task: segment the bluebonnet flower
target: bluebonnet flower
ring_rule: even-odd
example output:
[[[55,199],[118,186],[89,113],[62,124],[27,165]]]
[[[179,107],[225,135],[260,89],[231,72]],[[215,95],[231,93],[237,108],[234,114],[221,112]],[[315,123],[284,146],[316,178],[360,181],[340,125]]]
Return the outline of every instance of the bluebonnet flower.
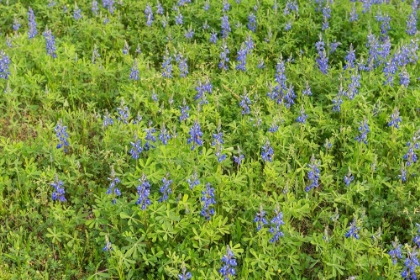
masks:
[[[195,170],[191,177],[187,179],[188,185],[189,183],[189,187],[191,190],[196,186],[200,184],[200,182],[198,176],[197,171]]]
[[[158,94],[157,96],[156,92],[153,92],[152,96],[151,97],[152,100],[156,102],[158,102]]]
[[[218,67],[223,70],[228,70],[228,65],[229,59],[228,54],[230,53],[226,43],[225,41],[224,44],[222,46],[222,52],[220,54],[220,61]]]
[[[274,243],[278,241],[280,237],[284,237],[284,233],[280,230],[281,225],[283,225],[285,224],[283,220],[283,213],[279,211],[278,206],[275,210],[275,216],[270,222],[271,226],[269,230],[269,232],[273,234],[273,236],[269,241],[272,243]]]
[[[108,24],[110,21],[111,20],[107,17],[105,17],[103,21],[103,24]]]
[[[339,42],[333,42],[331,43],[330,44],[330,49],[329,53],[331,54],[335,52],[337,49],[340,44],[341,46],[341,43]]]
[[[217,37],[217,33],[216,32],[212,32],[210,35],[210,43],[216,44],[218,39]]]
[[[98,3],[96,0],[93,0],[91,3],[91,10],[94,15],[97,15],[99,10]]]
[[[266,213],[263,209],[261,205],[260,206],[259,212],[256,213],[254,220],[255,223],[257,223],[257,231],[261,230],[263,226],[268,224],[268,222],[265,217]]]
[[[242,161],[245,159],[244,155],[239,153],[238,156],[233,156],[234,161],[237,165],[241,165]]]
[[[360,124],[359,128],[358,129],[360,133],[360,135],[356,136],[355,141],[356,139],[359,143],[362,142],[365,144],[369,143],[368,142],[367,138],[367,134],[371,131],[370,130],[368,123],[366,119],[364,119]]]
[[[183,16],[178,9],[178,12],[176,16],[175,17],[175,21],[177,25],[182,25],[183,23]]]
[[[413,238],[413,241],[416,245],[419,249],[420,247],[420,236],[418,235],[417,235]],[[417,229],[417,234],[419,234],[420,232],[420,224],[416,223]]]
[[[310,87],[308,82],[306,80],[306,86],[304,90],[303,89],[302,94],[308,96],[312,96],[311,88]]]
[[[203,207],[200,213],[200,214],[208,220],[210,220],[211,216],[215,214],[215,212],[214,208],[212,208],[216,203],[215,199],[214,188],[211,187],[210,183],[207,183],[204,191],[202,191],[202,195],[201,200],[203,203]]]
[[[207,93],[211,94],[212,92],[213,87],[212,84],[208,78],[205,83],[202,83],[201,80],[199,81],[197,86],[195,88],[197,93],[195,97],[193,98],[196,100],[202,98],[202,96],[206,93]]]
[[[160,188],[160,192],[162,193],[162,197],[159,200],[159,202],[162,202],[168,200],[168,195],[172,193],[172,189],[170,187],[172,180],[168,180],[168,175],[162,179],[162,181],[163,185]]]
[[[10,74],[9,68],[10,64],[10,60],[8,55],[2,50],[0,52],[0,79],[5,79],[7,80]]]
[[[234,254],[231,250],[229,246],[227,246],[227,248],[226,255],[223,256],[221,260],[222,260],[223,265],[219,271],[219,273],[221,273],[224,279],[225,280],[229,280],[231,276],[235,276],[236,275],[236,271],[235,268],[237,265],[237,263]]]
[[[401,178],[401,182],[405,183],[407,179],[407,169],[406,171],[405,166],[403,162],[402,165],[400,172],[402,173],[399,175],[398,176],[400,180]]]
[[[188,280],[192,278],[192,274],[186,270],[185,264],[183,264],[182,269],[182,273],[180,274],[178,274],[178,279],[181,280]]]
[[[103,249],[101,249],[105,252],[109,252],[108,251],[112,250],[112,243],[108,241],[107,243],[106,241],[106,243]]]
[[[277,132],[279,128],[279,125],[275,122],[269,127],[268,132],[273,133]]]
[[[176,62],[178,62],[178,65],[180,73],[180,77],[186,77],[188,74],[189,73],[188,70],[187,58],[182,58],[184,57],[180,54],[179,53],[176,57]]]
[[[184,35],[186,37],[184,38],[191,39],[193,38],[195,33],[193,29],[192,31],[191,27],[190,29],[186,31]]]
[[[248,15],[248,23],[247,25],[248,29],[252,31],[252,32],[256,32],[257,25],[256,21],[256,17],[253,13],[250,13],[249,17]]]
[[[391,118],[390,122],[388,122],[388,126],[391,126],[397,129],[399,129],[399,123],[402,122],[400,115],[399,117],[399,112],[398,108],[395,108],[393,113],[392,113],[390,118]]]
[[[350,169],[350,167],[347,174],[347,175],[344,176],[344,180],[343,180],[346,186],[349,186],[354,179],[354,177],[351,172]]]
[[[151,204],[151,202],[149,198],[150,194],[150,188],[151,186],[146,177],[144,173],[140,179],[139,178],[140,183],[141,184],[137,186],[137,192],[139,196],[139,197],[136,202],[136,205],[141,205],[141,209],[144,210],[148,207],[147,206]]]
[[[359,92],[358,89],[360,87],[360,83],[359,81],[361,76],[359,75],[358,75],[357,71],[354,71],[351,77],[351,82],[348,87],[347,94],[346,92],[347,97],[351,100],[355,99],[354,98],[358,93]]]
[[[274,155],[274,151],[270,144],[271,143],[267,140],[265,144],[262,148],[262,150],[261,155],[264,162],[268,162],[266,161],[272,162],[272,158]]]
[[[308,165],[308,166],[310,169],[308,173],[307,172],[307,177],[309,181],[310,185],[306,186],[305,191],[308,192],[315,187],[319,187],[320,171],[319,167],[320,165],[319,161],[316,161],[314,154],[313,156],[312,154],[311,161]]]
[[[65,193],[65,191],[63,187],[64,184],[63,181],[59,180],[57,174],[55,176],[54,182],[49,185],[53,186],[55,189],[55,190],[52,194],[52,200],[54,201],[58,200],[61,202],[66,202]]]
[[[97,47],[95,43],[94,48],[92,54],[92,60],[91,58],[92,64],[95,64],[97,59],[100,58],[100,55]]]
[[[130,80],[134,80],[137,81],[139,78],[139,71],[136,59],[133,63],[133,67],[132,65],[129,78]]]
[[[125,105],[124,100],[122,100],[119,108],[117,108],[118,113],[119,115],[118,120],[123,122],[124,124],[128,124],[128,121],[130,113],[128,107]]]
[[[354,220],[350,223],[350,227],[349,229],[345,235],[346,238],[353,237],[357,239],[359,239],[358,231],[360,230],[360,227],[357,227],[356,223],[356,219],[352,219]]]
[[[60,119],[55,128],[55,132],[57,137],[59,140],[59,144],[56,145],[57,149],[63,148],[64,152],[67,152],[67,148],[65,147],[69,146],[68,138],[69,136],[66,130],[67,130],[67,126],[63,126],[62,121],[61,119]]]
[[[221,30],[222,36],[222,38],[227,38],[229,34],[231,31],[228,15],[225,14],[221,19],[222,23],[221,24],[222,32]]]
[[[218,128],[218,133],[214,134],[213,135],[213,140],[211,144],[213,146],[217,145],[218,144],[224,144],[223,137],[223,132],[220,132],[220,125]]]
[[[352,9],[350,13],[350,17],[349,21],[352,22],[353,22],[358,20],[358,16],[355,3],[352,4]]]
[[[162,124],[162,125],[159,136],[158,137],[162,142],[165,145],[167,145],[168,141],[171,137],[168,130],[166,129],[165,124]]]
[[[392,260],[392,262],[394,265],[397,264],[398,259],[402,259],[403,258],[401,250],[401,244],[398,243],[398,241],[392,241],[393,249],[389,251],[388,255],[389,254]]]
[[[363,3],[363,8],[362,12],[365,13],[369,12],[372,4],[373,4],[373,1],[369,0],[364,0],[360,1]]]
[[[246,93],[245,94],[241,96],[241,100],[239,104],[242,109],[242,115],[250,114],[250,110],[249,106],[251,103],[251,101]]]
[[[135,136],[134,142],[130,142],[132,148],[131,148],[130,152],[129,152],[133,159],[137,160],[139,157],[142,151],[143,151],[142,144],[141,140],[136,138]]]
[[[287,89],[286,81],[287,79],[285,73],[285,66],[284,62],[281,57],[280,57],[276,65],[276,72],[275,76],[276,86],[271,88],[269,93],[267,93],[267,96],[271,98],[269,99],[276,100],[277,105],[278,104],[282,103]]]
[[[388,31],[388,30],[392,29],[390,27],[390,23],[391,17],[390,19],[389,15],[383,15],[379,14],[375,16],[375,17],[377,21],[382,23],[380,28],[381,30],[381,34],[386,36]]]
[[[76,21],[77,20],[81,19],[82,15],[81,14],[81,9],[79,8],[78,7],[76,3],[73,13],[73,17]]]
[[[164,14],[164,10],[163,7],[159,1],[157,3],[157,9],[156,13],[160,15],[163,15]]]
[[[171,61],[172,63],[172,59],[169,55],[168,50],[166,50],[163,61],[162,66],[163,71],[162,73],[162,77],[168,78],[172,78],[172,66]]]
[[[227,0],[223,0],[223,12],[226,12],[230,10],[230,5],[228,1]]]
[[[296,1],[289,1],[291,0],[287,1],[284,11],[284,15],[289,15],[291,12],[296,11],[294,12],[298,13],[298,5]]]
[[[246,62],[247,52],[248,54],[246,47],[245,48],[243,44],[239,50],[238,49],[237,56],[237,61],[240,63],[236,66],[236,70],[240,70],[245,72],[246,70]]]
[[[345,64],[344,69],[354,68],[355,67],[355,63],[356,59],[355,52],[353,49],[352,43],[350,46],[350,50],[347,53],[346,58],[345,56],[346,66]]]
[[[265,64],[263,59],[261,59],[261,60],[257,66],[258,69],[264,69],[265,68]]]
[[[28,38],[30,39],[34,38],[37,34],[37,24],[35,18],[35,16],[33,11],[30,6],[28,9],[28,25],[29,29],[28,34]]]
[[[152,134],[156,132],[156,129],[152,127],[150,128],[145,129],[146,133],[146,137],[145,138],[146,142],[143,148],[146,152],[147,151],[151,148],[153,148],[155,147],[150,144],[150,141],[154,143],[155,141],[156,143],[156,137]]]
[[[106,194],[109,195],[115,194],[117,196],[121,196],[121,192],[119,188],[116,187],[117,184],[120,183],[120,179],[117,177],[113,167],[111,167],[111,174],[109,178],[108,179],[110,182],[110,184],[107,190]],[[114,205],[116,202],[116,201],[114,198],[113,201]]]
[[[414,11],[409,15],[407,22],[406,20],[406,30],[407,34],[412,36],[416,34],[417,30],[417,13],[418,12]],[[415,2],[414,0],[413,2]]]
[[[152,9],[150,5],[148,4],[147,4],[145,9],[144,12],[146,19],[146,25],[150,27],[152,24],[154,20],[154,17]]]
[[[292,24],[290,21],[286,23],[285,26],[285,30],[287,31],[291,30],[292,26]]]
[[[383,67],[383,72],[385,76],[386,80],[384,83],[384,85],[393,85],[394,74],[396,73],[398,68],[394,60],[389,60],[391,61],[386,62],[384,68]]]
[[[183,106],[178,107],[180,108],[180,110],[181,114],[179,118],[180,121],[184,121],[189,118],[189,113],[188,113],[190,109],[188,105],[187,106],[184,98]]]
[[[322,42],[322,37],[320,34],[320,42],[319,40],[316,44],[316,48],[318,52],[318,56],[316,59],[316,61],[320,70],[323,74],[327,74],[328,72],[328,58],[326,55],[325,46],[323,40]]]
[[[219,163],[226,159],[226,154],[222,154],[222,146],[221,144],[217,144],[216,146],[216,150],[215,154],[217,158]]]
[[[254,43],[251,36],[249,35],[248,34],[247,38],[244,43],[245,43],[245,49],[247,53],[251,53],[254,48]]]
[[[289,85],[289,87],[287,89],[286,93],[283,98],[284,102],[286,108],[290,108],[295,102],[294,101],[296,97],[296,94],[295,94],[293,85]]]
[[[123,50],[122,48],[122,53],[125,55],[129,54],[129,50],[130,48],[126,40],[124,42]]]
[[[106,127],[114,124],[114,122],[108,111],[107,110],[103,118],[103,125],[106,129]]]
[[[405,267],[401,275],[404,279],[411,279],[415,280],[417,279],[416,268],[420,265],[419,262],[418,257],[417,259],[418,251],[414,248],[413,251],[409,251],[408,249],[407,256],[404,262]]]
[[[113,14],[115,9],[113,5],[114,5],[114,0],[102,0],[102,4],[104,8],[107,8],[110,13]]]
[[[202,146],[203,142],[201,138],[203,135],[202,130],[201,132],[200,123],[199,125],[198,121],[195,121],[189,132],[190,136],[190,137],[187,141],[188,144],[192,144],[191,150],[195,150],[193,149],[197,146],[195,145]]]
[[[302,108],[300,112],[302,113],[300,114],[302,115],[298,116],[299,117],[295,120],[299,123],[305,124],[306,123],[307,115],[305,114],[305,110]]]
[[[407,147],[409,147],[408,151],[403,157],[403,159],[407,161],[406,166],[411,166],[412,164],[417,162],[418,158],[417,153],[416,155],[415,150],[419,149],[419,143],[417,142],[407,142]],[[416,141],[414,137],[413,139],[415,141]]]
[[[18,19],[15,17],[14,20],[13,25],[12,27],[14,31],[18,31],[21,25]]]
[[[400,72],[399,76],[400,78],[400,85],[405,86],[403,87],[408,87],[408,86],[410,82],[410,78],[409,74],[404,67]]]
[[[207,0],[204,4],[203,9],[205,10],[203,11],[208,11],[210,9],[210,5],[209,0]]]

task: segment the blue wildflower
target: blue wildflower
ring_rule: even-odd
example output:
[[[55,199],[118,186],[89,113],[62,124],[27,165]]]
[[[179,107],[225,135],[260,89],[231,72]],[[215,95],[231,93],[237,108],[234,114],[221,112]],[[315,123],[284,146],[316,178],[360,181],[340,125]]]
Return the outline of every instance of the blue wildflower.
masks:
[[[354,179],[354,177],[351,172],[350,169],[350,167],[347,174],[347,175],[344,176],[344,179],[343,179],[346,186],[349,186]]]
[[[103,249],[101,249],[105,252],[109,252],[108,251],[112,250],[112,243],[110,242],[106,242],[106,243]]]
[[[57,56],[56,54],[55,39],[51,32],[51,30],[46,29],[43,35],[46,41],[46,48],[48,55],[49,55],[54,58],[58,57]]]
[[[365,144],[369,143],[368,142],[367,137],[367,135],[370,131],[370,129],[366,119],[364,119],[360,124],[359,128],[358,129],[360,133],[360,135],[356,136],[355,141],[356,139],[359,143],[362,142]]]
[[[178,12],[175,18],[175,21],[177,25],[182,25],[183,23],[183,16],[178,10]]]
[[[79,8],[78,7],[76,3],[73,13],[73,17],[76,21],[77,20],[81,19],[82,15],[81,14],[81,9]]]
[[[191,177],[187,179],[188,185],[189,183],[189,187],[191,190],[196,186],[200,184],[200,182],[198,176],[197,171],[195,170]]]
[[[133,67],[132,65],[129,78],[130,80],[134,80],[137,81],[139,78],[139,71],[136,59],[133,63]]]
[[[202,130],[201,132],[200,123],[199,125],[198,121],[195,121],[189,132],[190,136],[190,137],[187,141],[188,144],[192,144],[191,150],[195,150],[193,149],[197,146],[195,145],[202,146],[203,142],[201,138],[203,135]]]
[[[144,12],[146,19],[146,25],[150,27],[152,25],[154,18],[153,12],[151,6],[148,4],[147,4],[145,9]]]
[[[146,151],[147,151],[151,148],[155,148],[154,146],[150,144],[150,141],[154,143],[155,141],[156,143],[156,137],[152,134],[156,132],[156,129],[154,128],[148,128],[144,130],[146,131],[146,136],[145,138],[146,142],[143,149]]]
[[[29,7],[28,10],[28,25],[29,29],[28,34],[29,39],[30,39],[34,38],[37,34],[37,24],[36,22],[34,13],[31,7]]]
[[[345,64],[344,69],[354,68],[355,67],[355,63],[356,59],[355,52],[353,49],[352,43],[350,46],[350,50],[347,53],[346,58],[345,56],[346,66]]]
[[[93,0],[91,3],[91,10],[94,15],[98,15],[99,8],[98,6],[98,2],[95,0]]]
[[[188,70],[187,58],[182,58],[184,57],[180,54],[179,53],[176,57],[176,62],[178,62],[178,65],[180,73],[180,77],[186,77],[188,74],[189,73]]]
[[[320,42],[319,40],[316,44],[316,48],[318,52],[318,56],[316,59],[316,61],[320,70],[323,74],[327,74],[328,72],[328,57],[326,56],[325,45],[323,41],[322,42],[322,37],[320,34]]]
[[[162,124],[162,125],[159,136],[158,137],[164,145],[167,145],[168,141],[171,137],[168,130],[166,129],[165,124]]]
[[[160,192],[162,193],[162,197],[159,200],[159,202],[162,202],[168,200],[168,195],[172,193],[172,189],[170,187],[172,180],[168,180],[168,175],[162,179],[162,181],[163,185],[160,188]]]
[[[188,280],[192,278],[192,274],[186,270],[185,264],[183,264],[182,269],[182,273],[180,274],[178,274],[178,279],[181,280]]]
[[[180,108],[180,110],[181,114],[179,118],[180,121],[184,121],[189,118],[189,113],[188,113],[190,109],[188,105],[187,106],[184,98],[184,101],[183,106],[178,107]]]
[[[390,117],[392,119],[388,122],[388,126],[395,127],[393,128],[399,129],[399,123],[403,122],[402,121],[400,115],[399,117],[399,112],[398,108],[395,108],[393,112]]]
[[[409,15],[407,22],[406,20],[406,30],[407,34],[412,36],[416,34],[417,30],[417,13],[418,12],[414,11]],[[414,1],[412,2],[417,2],[415,1]]]
[[[108,111],[107,110],[103,118],[103,126],[106,127],[114,124],[114,122]]]
[[[222,32],[221,30],[222,36],[222,38],[227,38],[229,34],[231,31],[231,29],[229,21],[228,15],[225,14],[221,19],[222,23],[221,24]]]
[[[352,4],[352,9],[351,9],[349,21],[352,22],[354,22],[358,20],[358,16],[355,3]]]
[[[141,184],[137,186],[137,192],[139,196],[139,197],[136,202],[136,205],[141,205],[141,209],[144,210],[148,207],[147,206],[151,204],[151,202],[149,198],[150,194],[150,189],[151,185],[150,184],[147,180],[146,176],[143,174],[141,178],[139,179],[140,183]]]
[[[252,31],[252,32],[256,32],[257,25],[256,21],[256,17],[252,12],[248,17],[248,23],[247,25],[248,29]]]
[[[284,237],[284,233],[280,230],[281,225],[283,225],[285,224],[283,220],[283,213],[278,210],[280,209],[276,208],[275,211],[275,216],[270,222],[271,226],[269,230],[269,232],[273,234],[273,236],[269,241],[272,243],[274,243],[278,241],[280,237]]]
[[[69,136],[66,130],[67,130],[67,126],[63,126],[62,124],[62,120],[60,119],[55,128],[56,135],[59,140],[59,144],[56,145],[57,149],[63,148],[64,152],[67,152],[67,148],[65,147],[69,146],[68,138]]]
[[[312,155],[311,160],[311,161],[308,165],[308,166],[310,169],[308,173],[307,172],[307,177],[309,181],[310,185],[306,186],[305,191],[308,192],[315,187],[315,188],[319,187],[320,172],[319,165],[320,167],[320,163],[317,161],[316,160],[314,155]]]
[[[55,190],[52,194],[52,200],[55,201],[57,200],[61,202],[66,202],[65,193],[65,191],[63,187],[64,184],[63,181],[59,180],[57,174],[55,176],[54,182],[49,185],[53,186],[55,189]]]
[[[350,223],[350,227],[349,229],[345,235],[346,238],[353,237],[357,239],[359,239],[358,231],[360,230],[360,227],[357,227],[356,223],[356,219],[352,219],[354,220]]]
[[[251,101],[246,93],[245,94],[241,96],[241,100],[239,104],[242,109],[242,115],[250,114],[250,109],[249,105],[251,104]]]
[[[255,223],[257,223],[257,231],[261,230],[263,226],[268,224],[268,222],[265,217],[266,213],[263,209],[261,205],[260,206],[259,212],[256,213],[254,220]]]
[[[117,196],[121,196],[121,192],[119,188],[116,187],[116,185],[120,183],[120,180],[116,175],[115,171],[113,167],[111,167],[111,174],[109,178],[108,179],[110,182],[110,184],[107,190],[106,194],[108,195],[112,195],[113,193]]]
[[[124,100],[121,100],[121,104],[119,108],[117,108],[118,113],[119,115],[118,120],[123,122],[124,124],[128,124],[128,121],[130,113],[128,107],[125,105]]]
[[[398,243],[398,241],[392,241],[393,249],[389,251],[388,255],[389,254],[391,256],[392,262],[395,265],[397,263],[398,259],[402,259],[401,244]]]
[[[216,44],[218,39],[217,37],[217,33],[216,32],[212,32],[210,35],[210,43]]]
[[[0,52],[0,79],[5,79],[7,80],[10,74],[9,65],[10,67],[10,62],[11,62],[8,55],[2,50]]]
[[[163,60],[162,67],[163,71],[162,73],[162,77],[171,78],[172,78],[172,66],[171,61],[172,63],[172,59],[169,55],[168,50],[166,50]]]
[[[163,7],[159,1],[157,3],[157,9],[156,13],[160,15],[163,15],[164,14],[164,10]]]
[[[305,124],[306,123],[307,115],[305,114],[305,110],[302,108],[300,112],[302,113],[300,114],[302,115],[298,116],[299,117],[295,120],[299,123]]]
[[[270,144],[271,143],[267,140],[265,144],[262,148],[262,150],[261,155],[264,162],[268,162],[266,161],[272,162],[273,158],[272,158],[274,155],[274,151]]]
[[[215,192],[214,188],[211,187],[210,183],[207,183],[204,191],[202,191],[202,195],[201,200],[203,203],[203,207],[200,213],[200,214],[208,220],[210,220],[211,216],[215,214],[215,212],[214,208],[210,208],[212,207],[216,204],[214,190]]]
[[[417,259],[418,251],[415,249],[412,250],[414,251],[409,251],[407,252],[407,256],[404,262],[405,267],[401,275],[404,279],[411,279],[415,280],[417,279],[416,268],[420,265],[419,262],[418,257]]]
[[[226,255],[223,256],[221,260],[222,260],[223,265],[219,271],[219,273],[221,273],[224,279],[225,280],[229,280],[231,276],[235,276],[236,275],[236,271],[235,268],[237,265],[237,263],[234,254],[229,247],[228,245],[227,248]]]
[[[130,152],[129,152],[133,159],[137,160],[139,157],[142,151],[143,151],[142,144],[141,140],[136,138],[135,136],[134,142],[130,142],[132,148],[131,148]]]
[[[224,42],[224,44],[222,46],[222,52],[220,54],[220,61],[218,67],[223,70],[228,70],[228,65],[229,59],[228,55],[230,52],[227,46],[226,42]]]
[[[18,19],[15,17],[13,22],[13,26],[12,27],[14,31],[18,31],[21,25]]]
[[[406,71],[405,66],[401,71],[399,75],[400,79],[400,85],[405,86],[403,87],[408,87],[408,86],[410,82],[410,78],[409,73]]]

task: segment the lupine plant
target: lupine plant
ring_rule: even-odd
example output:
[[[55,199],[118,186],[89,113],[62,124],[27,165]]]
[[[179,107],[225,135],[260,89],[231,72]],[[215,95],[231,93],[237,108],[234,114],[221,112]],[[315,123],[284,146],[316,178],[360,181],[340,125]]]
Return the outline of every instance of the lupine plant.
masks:
[[[420,243],[418,198],[420,194],[419,157],[420,142],[419,0],[381,0],[248,1],[234,0],[213,1],[169,0],[7,1],[0,4],[0,164],[0,279],[391,279],[417,279],[420,271],[418,257]]]

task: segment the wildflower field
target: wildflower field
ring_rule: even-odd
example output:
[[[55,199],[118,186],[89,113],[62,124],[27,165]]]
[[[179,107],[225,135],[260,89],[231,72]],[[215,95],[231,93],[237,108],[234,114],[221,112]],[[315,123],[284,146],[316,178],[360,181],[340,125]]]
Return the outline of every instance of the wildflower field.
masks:
[[[416,279],[420,272],[418,256],[420,249],[420,165],[418,161],[420,130],[419,0],[159,0],[100,0],[94,1],[40,0],[0,0],[0,279]]]

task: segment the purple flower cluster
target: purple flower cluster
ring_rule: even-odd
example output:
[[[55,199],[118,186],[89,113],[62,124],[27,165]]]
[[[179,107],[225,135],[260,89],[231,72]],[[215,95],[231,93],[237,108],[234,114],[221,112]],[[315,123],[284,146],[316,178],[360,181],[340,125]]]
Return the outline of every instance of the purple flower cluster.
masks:
[[[190,137],[187,141],[188,144],[192,144],[191,150],[195,150],[193,149],[197,146],[195,145],[202,146],[203,142],[201,138],[203,135],[202,130],[201,132],[200,123],[199,125],[198,121],[195,121],[189,132],[190,136]]]
[[[327,74],[328,72],[328,58],[326,54],[324,41],[323,43],[322,38],[322,37],[320,34],[320,40],[315,44],[318,54],[318,58],[317,56],[316,61],[320,70],[323,74]]]
[[[202,191],[202,195],[201,200],[203,203],[203,207],[200,213],[200,214],[208,220],[210,220],[211,216],[215,214],[215,210],[212,207],[216,204],[214,190],[209,183],[207,183],[204,191]]]
[[[144,210],[148,207],[147,206],[151,204],[151,202],[149,198],[150,193],[150,189],[151,185],[150,184],[147,180],[146,176],[143,174],[141,178],[139,180],[141,185],[137,186],[137,192],[139,196],[139,197],[136,202],[136,205],[141,205],[141,209]]]
[[[360,230],[360,227],[357,227],[356,223],[356,219],[355,219],[350,223],[350,227],[349,229],[345,235],[346,238],[354,237],[355,239],[359,239],[358,231]]]
[[[67,126],[63,126],[62,121],[61,119],[60,119],[55,128],[55,132],[57,137],[59,140],[59,142],[56,147],[57,147],[57,149],[63,148],[64,152],[67,152],[67,148],[65,148],[69,146],[68,138],[69,136],[66,130],[67,130]]]
[[[31,7],[29,7],[28,10],[28,25],[29,29],[28,34],[28,38],[30,39],[34,38],[37,34],[37,24],[36,22],[34,13]]]
[[[270,221],[271,227],[269,230],[269,232],[273,234],[273,236],[269,241],[272,243],[274,243],[278,241],[280,237],[284,237],[284,233],[280,230],[281,225],[283,225],[285,224],[283,220],[283,213],[278,210],[280,209],[276,209],[275,212],[275,217]]]
[[[172,189],[170,187],[171,183],[172,185],[172,180],[167,179],[168,175],[162,179],[162,181],[163,185],[160,187],[160,191],[162,195],[162,196],[159,200],[159,202],[162,202],[168,200],[168,195],[172,193]]]
[[[10,60],[8,55],[2,50],[0,52],[0,79],[8,79],[8,78],[10,74],[9,65],[10,67]]]
[[[111,195],[113,194],[116,196],[121,196],[121,192],[119,188],[116,187],[117,184],[120,183],[120,180],[116,175],[113,167],[111,167],[111,174],[109,178],[108,179],[110,182],[110,184],[108,188],[106,193],[107,195]],[[113,199],[113,203],[115,204],[116,203],[116,199]]]
[[[57,175],[55,175],[54,183],[49,184],[55,188],[55,190],[52,194],[52,199],[53,201],[57,200],[61,202],[66,202],[65,193],[65,191],[63,187],[64,184],[63,181],[59,180]]]
[[[308,192],[315,187],[318,187],[319,185],[320,173],[320,169],[319,168],[320,164],[315,158],[312,154],[311,161],[308,165],[308,166],[310,169],[308,173],[307,172],[307,177],[310,183],[307,187],[306,185],[305,191]]]
[[[229,280],[231,276],[235,276],[236,275],[236,271],[235,268],[237,265],[237,263],[234,254],[231,250],[229,246],[227,246],[226,256],[225,254],[222,258],[223,265],[219,271],[219,273],[223,275],[224,280]]]

